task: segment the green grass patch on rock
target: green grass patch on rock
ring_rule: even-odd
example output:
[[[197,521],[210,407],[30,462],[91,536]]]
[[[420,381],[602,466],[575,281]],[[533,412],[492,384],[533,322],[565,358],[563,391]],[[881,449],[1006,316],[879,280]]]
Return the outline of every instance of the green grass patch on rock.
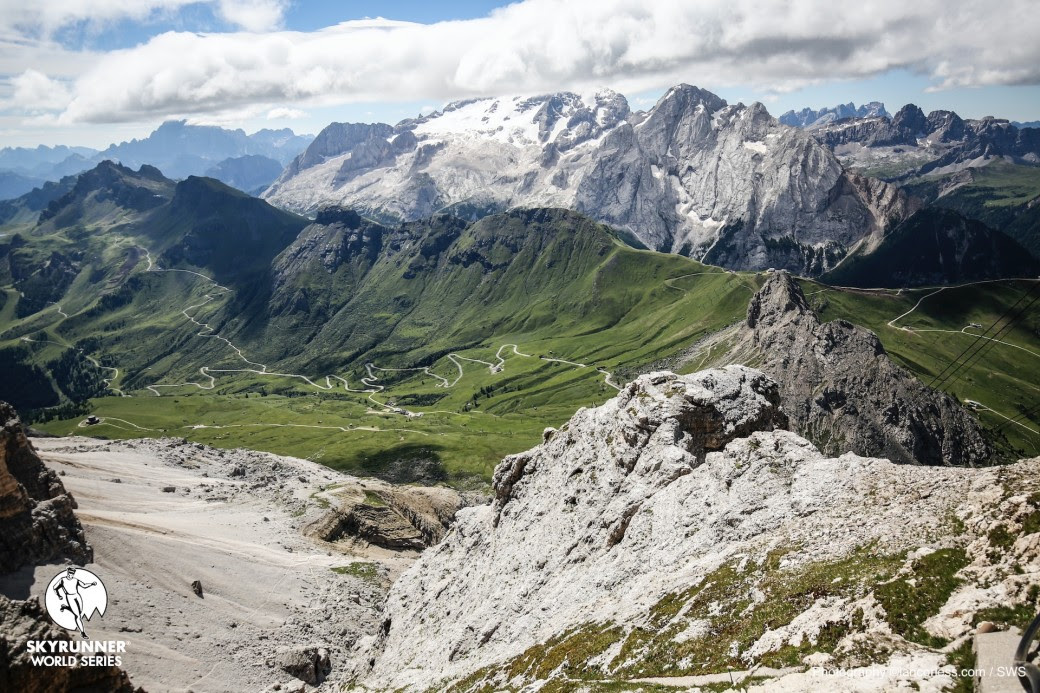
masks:
[[[785,626],[819,600],[831,597],[853,599],[864,596],[871,586],[893,574],[901,561],[899,557],[879,555],[872,548],[864,547],[844,559],[810,564],[791,569],[779,569],[777,554],[769,555],[760,565],[750,561],[742,567],[732,563],[723,565],[687,590],[668,595],[653,608],[645,625],[634,628],[627,637],[618,655],[611,664],[615,674],[626,677],[695,675],[745,668],[750,664],[741,656],[766,632]],[[797,665],[805,655],[815,651],[831,651],[841,639],[859,625],[851,619],[826,624],[812,639],[803,636],[799,643],[790,643],[761,657],[760,662],[768,666]]]
[[[364,504],[375,507],[384,507],[388,505],[383,498],[378,494],[369,490],[365,490],[364,495]]]
[[[331,567],[330,570],[341,575],[348,575],[370,582],[379,582],[381,578],[378,566],[375,564],[367,562],[354,562],[347,565]]]
[[[969,563],[965,550],[958,548],[937,550],[914,561],[911,575],[902,576],[875,589],[874,595],[885,611],[887,621],[896,633],[913,642],[931,647],[940,647],[946,644],[946,640],[930,635],[922,626],[925,620],[939,611],[962,581],[955,574]]]

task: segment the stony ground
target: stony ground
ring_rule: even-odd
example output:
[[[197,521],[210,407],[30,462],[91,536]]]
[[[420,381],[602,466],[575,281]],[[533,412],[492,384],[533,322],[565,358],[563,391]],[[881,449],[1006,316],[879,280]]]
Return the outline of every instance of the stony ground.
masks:
[[[339,492],[355,497],[384,484],[353,479],[308,461],[243,450],[216,450],[174,439],[108,442],[85,438],[34,439],[41,456],[75,496],[88,541],[94,547],[95,561],[87,566],[103,579],[112,599],[107,614],[88,623],[91,638],[128,640],[123,666],[135,683],[150,691],[244,691],[282,684],[282,690],[297,690],[303,683],[282,668],[310,655],[286,649],[310,646],[327,649],[333,668],[323,689],[338,690],[346,654],[360,634],[373,632],[379,623],[382,599],[389,582],[413,561],[417,552],[392,552],[355,541],[323,542],[307,537],[302,529],[325,514]],[[17,599],[40,594],[61,565],[45,565],[4,577],[0,592]],[[195,580],[202,584],[202,597],[191,590]]]

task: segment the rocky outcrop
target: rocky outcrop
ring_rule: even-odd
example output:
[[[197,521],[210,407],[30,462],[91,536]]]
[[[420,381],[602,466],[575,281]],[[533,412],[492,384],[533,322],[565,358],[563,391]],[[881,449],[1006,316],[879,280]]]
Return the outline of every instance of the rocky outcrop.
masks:
[[[562,428],[546,430],[544,444],[504,460],[494,472],[495,503],[461,510],[453,529],[393,585],[386,601],[380,633],[362,644],[356,654],[360,682],[366,690],[480,690],[539,690],[544,682],[609,681],[630,686],[643,676],[683,676],[800,662],[803,655],[866,666],[894,653],[925,657],[935,671],[944,659],[915,643],[934,636],[955,637],[970,631],[973,612],[985,606],[1027,600],[1028,584],[1040,576],[1034,563],[1018,576],[988,562],[1010,565],[1037,555],[1040,543],[1029,516],[1040,460],[1027,461],[999,472],[899,465],[849,454],[829,459],[803,437],[775,428],[783,423],[778,386],[760,371],[731,366],[683,376],[660,372],[641,376],[600,408],[579,410]],[[913,607],[924,636],[907,629],[894,591],[881,586],[898,575],[911,598],[935,563],[948,572],[942,597]],[[986,534],[999,516],[1014,547],[1003,558],[987,551]],[[840,674],[833,680],[779,690],[840,690]],[[951,576],[977,557],[972,586]],[[970,528],[968,537],[953,541],[960,530],[949,524],[955,515]]]
[[[971,466],[988,462],[992,453],[975,418],[949,395],[928,388],[906,370],[892,363],[876,334],[841,320],[822,324],[808,304],[801,289],[788,273],[773,273],[749,304],[746,322],[738,335],[738,347],[728,358],[755,365],[778,381],[784,410],[791,419],[792,429],[811,440],[826,454],[854,453],[887,458],[894,462],[912,464]]]
[[[73,512],[76,504],[55,473],[44,465],[28,440],[15,411],[9,404],[0,401],[0,549],[0,573],[12,572],[25,565],[58,560],[70,560],[82,565],[93,560],[93,551],[86,542],[83,529]],[[32,664],[26,643],[30,640],[71,640],[69,632],[52,625],[36,598],[18,602],[0,594],[0,690],[33,693],[49,693],[53,691],[110,691],[114,693],[131,693],[135,691],[126,673],[116,666],[46,666]]]
[[[31,662],[26,645],[29,640],[72,641],[69,632],[51,624],[36,598],[25,601],[14,601],[0,595],[0,690],[24,693],[50,693],[68,691],[95,691],[109,693],[143,693],[140,688],[135,689],[126,673],[116,666],[37,666]]]
[[[287,673],[311,685],[320,685],[332,671],[332,667],[329,652],[326,648],[317,646],[280,647],[277,655],[279,667]]]
[[[327,542],[333,542],[347,538],[354,537],[370,544],[394,550],[422,550],[426,545],[420,532],[403,517],[388,507],[382,506],[375,506],[359,503],[344,509],[331,511],[308,529],[308,534]]]
[[[457,492],[444,487],[398,486],[375,480],[367,480],[356,486],[346,486],[329,495],[328,499],[337,505],[305,528],[305,533],[322,541],[331,542],[353,540],[397,551],[412,550],[420,551],[440,541],[454,520],[455,515],[465,502]]]
[[[688,84],[671,88],[649,112],[632,113],[623,96],[607,90],[586,98],[568,92],[531,98],[514,97],[472,100],[449,105],[443,111],[390,126],[331,124],[263,195],[274,204],[307,214],[329,204],[353,206],[376,220],[416,220],[447,209],[466,219],[518,207],[563,207],[627,230],[649,248],[685,254],[736,269],[788,268],[804,273],[819,273],[830,267],[864,236],[879,233],[907,215],[907,198],[895,189],[880,193],[872,189],[886,184],[848,176],[832,153],[806,132],[780,124],[761,104],[729,105],[716,95]]]
[[[76,506],[74,499],[64,488],[57,474],[46,468],[28,440],[14,409],[6,403],[0,402],[0,523],[0,573],[11,572],[23,565],[57,559],[67,559],[83,565],[92,560],[92,552],[85,539],[82,527],[73,512]]]
[[[292,174],[314,166],[333,156],[352,151],[355,147],[372,140],[389,137],[392,133],[390,126],[382,124],[356,124],[332,123],[321,131],[307,147],[305,151],[297,156],[287,167],[286,171]]]
[[[374,673],[378,689],[393,688],[407,680],[431,682],[474,655],[517,653],[538,639],[599,612],[605,614],[624,606],[614,598],[623,593],[638,600],[640,577],[650,577],[645,565],[655,565],[654,575],[667,576],[675,562],[685,563],[688,556],[675,554],[682,542],[677,535],[655,545],[662,561],[649,560],[646,552],[659,539],[645,523],[655,515],[673,534],[674,506],[657,515],[661,500],[681,486],[687,494],[705,479],[688,479],[713,454],[735,439],[785,424],[775,384],[757,371],[735,366],[688,376],[660,373],[643,376],[623,389],[617,398],[594,410],[581,410],[559,430],[546,430],[546,443],[532,450],[505,458],[494,473],[495,504],[460,511],[453,531],[393,587],[383,623],[382,654]]]

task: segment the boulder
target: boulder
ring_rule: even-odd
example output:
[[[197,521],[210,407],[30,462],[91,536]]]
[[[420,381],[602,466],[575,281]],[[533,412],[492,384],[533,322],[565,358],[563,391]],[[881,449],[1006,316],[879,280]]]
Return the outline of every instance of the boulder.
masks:
[[[309,684],[316,685],[321,684],[331,672],[332,668],[329,652],[326,648],[314,645],[307,646],[285,647],[278,648],[278,666],[285,672]]]

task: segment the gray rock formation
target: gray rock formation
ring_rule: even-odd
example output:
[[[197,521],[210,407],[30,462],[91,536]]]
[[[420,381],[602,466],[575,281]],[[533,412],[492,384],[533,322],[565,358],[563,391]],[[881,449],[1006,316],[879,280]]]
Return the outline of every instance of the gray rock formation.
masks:
[[[57,474],[45,466],[26,437],[23,427],[13,407],[0,401],[0,547],[0,573],[12,572],[23,566],[58,560],[70,560],[82,565],[93,560],[93,552],[85,538],[83,528],[73,512],[76,504],[71,494],[67,493]],[[53,691],[101,691],[117,693],[130,693],[135,690],[126,674],[119,667],[37,666],[31,662],[26,643],[30,640],[72,640],[68,632],[51,624],[36,598],[25,601],[12,600],[0,594],[0,690],[33,693],[49,693]]]
[[[465,501],[452,489],[398,486],[374,480],[365,481],[365,489],[349,489],[337,494],[338,507],[333,508],[305,528],[305,533],[322,541],[331,542],[353,539],[391,550],[421,550],[441,540],[453,521],[456,513]]]
[[[0,402],[0,508],[0,573],[11,572],[23,565],[63,558],[82,564],[92,560],[92,552],[85,539],[82,527],[74,514],[75,500],[65,490],[57,474],[45,467],[27,438],[14,409],[5,402]]]
[[[277,654],[279,667],[287,673],[309,684],[320,685],[332,671],[332,667],[329,653],[326,648],[317,646],[280,647]]]
[[[885,169],[885,179],[899,180],[933,172],[949,173],[1001,159],[1027,165],[1040,165],[1040,129],[1018,128],[1006,120],[989,117],[980,119],[963,119],[952,111],[938,110],[925,115],[917,105],[907,104],[892,117],[880,113],[822,123],[812,129],[812,134],[818,141],[834,151],[844,165],[854,168]]]
[[[352,206],[377,220],[414,220],[447,209],[467,219],[514,207],[564,207],[629,231],[650,248],[684,254],[732,268],[760,269],[776,265],[809,274],[825,271],[862,238],[879,234],[909,213],[907,198],[886,184],[847,174],[833,154],[805,132],[779,124],[761,104],[730,105],[712,93],[684,84],[669,90],[649,112],[632,113],[622,95],[607,91],[586,98],[567,93],[525,99],[520,97],[476,100],[452,104],[443,111],[395,126],[331,124],[263,195],[276,205],[307,214],[330,204]]]
[[[388,507],[376,506],[359,503],[343,510],[331,511],[309,528],[308,533],[326,542],[334,542],[351,536],[374,545],[394,550],[422,550],[426,545],[422,536],[405,518]]]
[[[560,430],[547,429],[543,445],[505,459],[494,472],[495,503],[461,510],[452,531],[396,582],[387,597],[380,634],[363,643],[356,655],[360,683],[368,690],[444,690],[465,678],[457,690],[539,690],[545,681],[606,680],[632,685],[640,675],[686,675],[755,667],[773,653],[839,652],[834,640],[824,645],[825,633],[846,637],[852,648],[925,657],[937,669],[944,659],[905,640],[893,646],[893,627],[873,590],[884,571],[914,570],[915,560],[950,542],[947,524],[955,511],[968,525],[981,588],[965,584],[949,603],[930,606],[928,632],[952,638],[971,630],[971,613],[985,605],[1020,599],[1038,573],[1033,564],[1021,578],[988,566],[986,534],[998,514],[1013,534],[1027,513],[1040,459],[1001,470],[1011,489],[1001,497],[996,471],[908,466],[849,454],[830,460],[800,436],[773,428],[783,423],[778,386],[759,371],[733,365],[681,377],[667,372],[642,375],[600,408],[579,410]],[[1020,538],[1006,560],[1023,564],[1040,551],[1039,534]],[[774,690],[840,690],[840,674],[831,682],[816,681]]]
[[[305,151],[297,156],[287,167],[283,177],[314,166],[325,161],[327,158],[351,152],[354,148],[370,140],[389,137],[392,133],[390,126],[382,124],[369,125],[334,123],[323,129],[319,134],[307,147]]]
[[[26,645],[29,640],[72,641],[68,631],[52,625],[36,598],[17,602],[0,595],[0,690],[23,693],[53,693],[74,691],[108,693],[143,693],[140,688],[135,689],[126,673],[116,666],[36,666],[30,660]]]
[[[930,389],[905,370],[891,361],[876,334],[841,320],[822,324],[807,302],[802,291],[789,274],[780,271],[771,276],[749,304],[746,322],[739,333],[736,351],[727,357],[760,368],[778,382],[785,412],[790,416],[792,429],[814,442],[826,454],[856,453],[911,464],[972,466],[988,462],[992,453],[975,418],[949,395]]]

